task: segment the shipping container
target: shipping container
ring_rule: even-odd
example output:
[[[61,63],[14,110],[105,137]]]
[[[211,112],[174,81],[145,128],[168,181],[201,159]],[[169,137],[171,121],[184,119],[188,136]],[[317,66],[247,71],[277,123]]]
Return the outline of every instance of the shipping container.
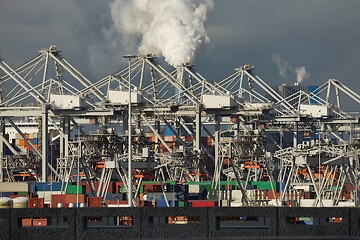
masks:
[[[85,194],[65,194],[66,198],[66,203],[75,203],[77,202],[77,198],[79,198],[79,203],[86,203],[87,201],[87,195]]]
[[[1,192],[30,192],[31,188],[31,183],[29,182],[0,182],[0,186]]]
[[[100,207],[104,206],[102,204],[102,198],[100,197],[89,197],[88,200],[88,207]]]
[[[33,222],[33,219],[31,218],[22,218],[22,226],[24,227],[28,226],[32,226]]]
[[[208,200],[189,200],[189,204],[190,203],[192,207],[216,207],[218,205],[217,202],[218,201]]]
[[[59,202],[65,205],[71,203],[76,203],[79,199],[79,203],[85,203],[87,202],[87,198],[86,194],[53,194],[51,197],[52,201],[51,199],[52,206],[57,206]],[[77,198],[78,196],[78,199]]]
[[[157,200],[156,203],[156,207],[168,207],[168,204],[170,207],[170,205],[167,201],[160,199],[161,200]]]
[[[29,198],[28,201],[28,208],[44,208],[44,198]]]
[[[28,197],[17,197],[12,200],[13,203],[12,207],[15,208],[27,208],[28,206]]]
[[[51,204],[51,196],[54,194],[62,194],[62,192],[60,191],[39,191],[37,192],[38,198],[43,198],[44,200],[44,204]]]
[[[37,219],[33,219],[32,224],[34,226],[47,226],[47,219],[45,218],[39,218]]]
[[[143,183],[143,192],[162,192],[162,186],[160,185],[150,184],[146,184],[144,185]]]
[[[274,189],[276,191],[280,191],[280,186],[279,182],[263,181],[258,181],[256,182],[254,181],[250,183],[252,184],[250,185],[255,186],[256,189],[268,190],[272,190]]]
[[[85,194],[86,192],[86,186],[78,185],[80,186],[74,185],[68,185],[66,190],[66,194]]]
[[[36,182],[35,185],[35,191],[61,191],[61,188],[63,183],[61,182]]]

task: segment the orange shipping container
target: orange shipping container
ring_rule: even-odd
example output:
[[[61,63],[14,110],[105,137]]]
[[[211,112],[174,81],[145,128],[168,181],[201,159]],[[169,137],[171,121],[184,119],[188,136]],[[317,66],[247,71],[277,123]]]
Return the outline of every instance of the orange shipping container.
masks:
[[[42,218],[38,219],[33,219],[33,226],[47,226],[47,219],[45,218]]]
[[[33,222],[32,218],[23,218],[22,221],[22,226],[32,226],[32,222]]]

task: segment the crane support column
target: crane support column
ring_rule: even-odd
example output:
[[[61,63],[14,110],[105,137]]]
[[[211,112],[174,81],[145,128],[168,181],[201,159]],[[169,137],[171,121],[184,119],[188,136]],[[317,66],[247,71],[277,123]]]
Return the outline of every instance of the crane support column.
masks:
[[[4,143],[3,138],[0,138],[0,182],[3,182],[3,164],[4,150]],[[0,133],[2,137],[5,137],[5,118],[1,117],[0,120]]]
[[[48,175],[47,168],[48,160],[47,162],[48,152],[48,106],[45,104],[43,104],[42,107],[42,182],[46,182],[47,180]]]

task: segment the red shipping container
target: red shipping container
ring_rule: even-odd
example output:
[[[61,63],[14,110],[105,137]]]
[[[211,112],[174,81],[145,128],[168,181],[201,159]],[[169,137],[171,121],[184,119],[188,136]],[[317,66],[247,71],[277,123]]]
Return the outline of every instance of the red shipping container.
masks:
[[[162,188],[160,184],[144,184],[143,187],[144,192],[162,192]]]
[[[217,206],[217,201],[207,200],[191,200],[189,201],[192,205],[192,207],[213,207]]]
[[[28,208],[44,208],[44,198],[29,198],[28,201]]]
[[[88,200],[88,207],[100,207],[104,206],[102,204],[102,198],[100,197],[89,197]]]
[[[311,197],[311,193],[309,192],[304,192],[304,199],[310,199]]]
[[[23,218],[22,221],[22,226],[32,226],[32,222],[33,222],[32,218]]]
[[[275,192],[275,196],[273,191],[267,191],[267,195],[268,199],[275,199],[275,197],[278,199],[280,199],[280,192]]]
[[[52,197],[52,206],[54,207],[58,206],[58,203],[61,203],[65,205],[66,204],[68,205],[70,203],[76,203],[79,199],[79,203],[87,203],[87,195],[85,194],[78,194],[79,198],[78,200],[77,198],[77,194],[53,194]]]
[[[86,186],[86,193],[91,193],[91,189],[90,185],[86,182],[81,182],[82,187],[83,186]],[[114,182],[110,182],[108,189],[108,193],[109,192],[113,193],[114,189]],[[97,192],[99,186],[99,182],[94,182],[93,185],[95,189],[95,192]],[[103,188],[103,185],[102,186]]]
[[[58,205],[58,203],[62,203],[62,204],[66,203],[66,198],[65,194],[52,194],[51,199],[53,208],[54,207]]]
[[[33,219],[33,226],[47,226],[47,219],[45,218],[42,218],[38,219]]]
[[[66,202],[64,203],[76,203],[78,199],[79,201],[79,203],[85,203],[87,202],[87,198],[86,194],[65,194],[65,198]],[[79,197],[77,200],[77,196]]]

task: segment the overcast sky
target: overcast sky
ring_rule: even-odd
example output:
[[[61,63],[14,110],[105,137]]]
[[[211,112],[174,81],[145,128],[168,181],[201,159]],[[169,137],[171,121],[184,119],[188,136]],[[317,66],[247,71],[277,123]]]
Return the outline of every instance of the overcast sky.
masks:
[[[195,60],[196,70],[210,80],[221,79],[233,73],[233,69],[248,63],[254,65],[259,76],[273,86],[283,83],[292,83],[296,81],[296,75],[288,69],[287,79],[280,76],[277,66],[272,59],[272,55],[278,55],[293,68],[304,66],[310,76],[302,83],[311,85],[320,84],[331,78],[336,78],[360,94],[360,0],[226,0],[215,0],[215,7],[208,15],[206,27],[210,43],[199,51]],[[114,28],[111,18],[109,4],[112,0],[72,0],[60,1],[38,0],[0,0],[0,52],[3,60],[13,67],[17,67],[38,54],[38,51],[55,43],[62,51],[63,56],[93,81],[122,69],[122,56],[129,53],[136,54],[136,41],[129,49],[124,49],[121,36]]]

